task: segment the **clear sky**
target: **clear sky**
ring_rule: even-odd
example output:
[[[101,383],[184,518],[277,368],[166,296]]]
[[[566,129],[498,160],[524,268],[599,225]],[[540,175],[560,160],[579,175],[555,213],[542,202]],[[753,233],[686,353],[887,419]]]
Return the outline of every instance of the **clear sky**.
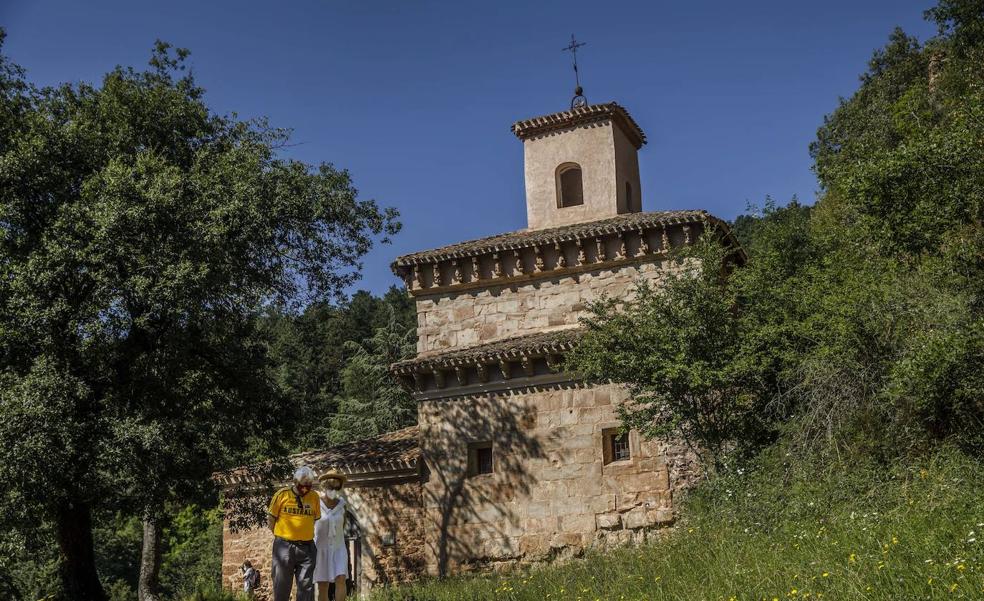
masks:
[[[180,0],[156,1],[0,0],[0,23],[9,33],[5,53],[28,70],[28,77],[38,85],[81,80],[93,82],[116,64],[144,66],[156,38],[191,49],[191,64],[213,110],[248,117],[266,115],[274,125],[295,130],[290,156],[310,162],[330,162],[350,170],[362,196],[399,209],[405,227],[391,245],[377,247],[366,259],[363,279],[356,287],[381,292],[398,281],[387,266],[397,255],[526,227],[521,145],[508,128],[517,120],[567,109],[574,84],[568,55],[561,51],[573,33],[588,44],[578,54],[584,90],[590,103],[617,101],[627,108],[650,138],[640,153],[644,210],[702,208],[729,220],[769,195],[783,203],[793,195],[812,203],[817,189],[807,148],[824,116],[853,91],[872,51],[883,45],[895,25],[925,40],[934,30],[920,16],[931,0],[717,1],[568,1],[564,2],[364,0]]]

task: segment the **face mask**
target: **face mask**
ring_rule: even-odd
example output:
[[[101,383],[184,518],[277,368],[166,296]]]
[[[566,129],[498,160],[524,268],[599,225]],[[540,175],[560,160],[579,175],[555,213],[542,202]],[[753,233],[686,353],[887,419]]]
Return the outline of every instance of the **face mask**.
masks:
[[[328,489],[325,494],[325,496],[329,499],[334,500],[338,498],[339,496],[339,491],[334,489]]]

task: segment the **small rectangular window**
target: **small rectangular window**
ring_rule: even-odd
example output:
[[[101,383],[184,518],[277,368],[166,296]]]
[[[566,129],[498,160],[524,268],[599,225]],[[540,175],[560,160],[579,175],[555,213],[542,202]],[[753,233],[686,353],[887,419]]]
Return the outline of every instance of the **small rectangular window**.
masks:
[[[613,462],[627,460],[631,458],[631,454],[629,440],[629,433],[619,428],[611,428],[603,430],[603,463],[608,464]]]
[[[487,442],[470,443],[468,449],[468,476],[475,476],[485,474],[490,474],[494,472],[493,449],[493,445],[491,441]]]

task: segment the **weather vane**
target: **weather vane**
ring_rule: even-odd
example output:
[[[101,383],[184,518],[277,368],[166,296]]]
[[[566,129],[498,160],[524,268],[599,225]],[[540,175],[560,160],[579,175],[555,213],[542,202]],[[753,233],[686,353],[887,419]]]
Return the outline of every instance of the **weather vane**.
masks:
[[[571,109],[583,107],[587,105],[587,101],[579,82],[579,75],[576,57],[577,48],[587,45],[585,43],[576,41],[573,33],[571,36],[571,42],[569,46],[565,47],[562,51],[571,53],[572,57],[572,61],[576,82],[575,94],[571,102]]]

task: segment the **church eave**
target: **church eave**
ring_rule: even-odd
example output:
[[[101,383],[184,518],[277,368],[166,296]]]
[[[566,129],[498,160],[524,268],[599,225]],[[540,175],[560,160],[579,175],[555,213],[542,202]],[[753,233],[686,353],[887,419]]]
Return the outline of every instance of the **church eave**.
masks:
[[[392,271],[404,280],[411,295],[435,294],[558,276],[611,266],[627,260],[645,260],[647,256],[658,258],[677,244],[689,244],[706,229],[713,229],[725,244],[734,248],[738,262],[744,262],[745,256],[726,223],[702,210],[690,210],[623,214],[613,218],[540,230],[524,230],[455,244],[440,248],[401,256],[391,264]],[[593,251],[594,245],[613,245],[609,252],[597,246],[598,252]]]
[[[450,350],[442,353],[426,355],[392,364],[390,371],[405,388],[417,394],[442,390],[463,389],[480,391],[485,389],[510,387],[557,379],[564,356],[575,346],[582,330],[576,327],[520,336],[466,348]]]

